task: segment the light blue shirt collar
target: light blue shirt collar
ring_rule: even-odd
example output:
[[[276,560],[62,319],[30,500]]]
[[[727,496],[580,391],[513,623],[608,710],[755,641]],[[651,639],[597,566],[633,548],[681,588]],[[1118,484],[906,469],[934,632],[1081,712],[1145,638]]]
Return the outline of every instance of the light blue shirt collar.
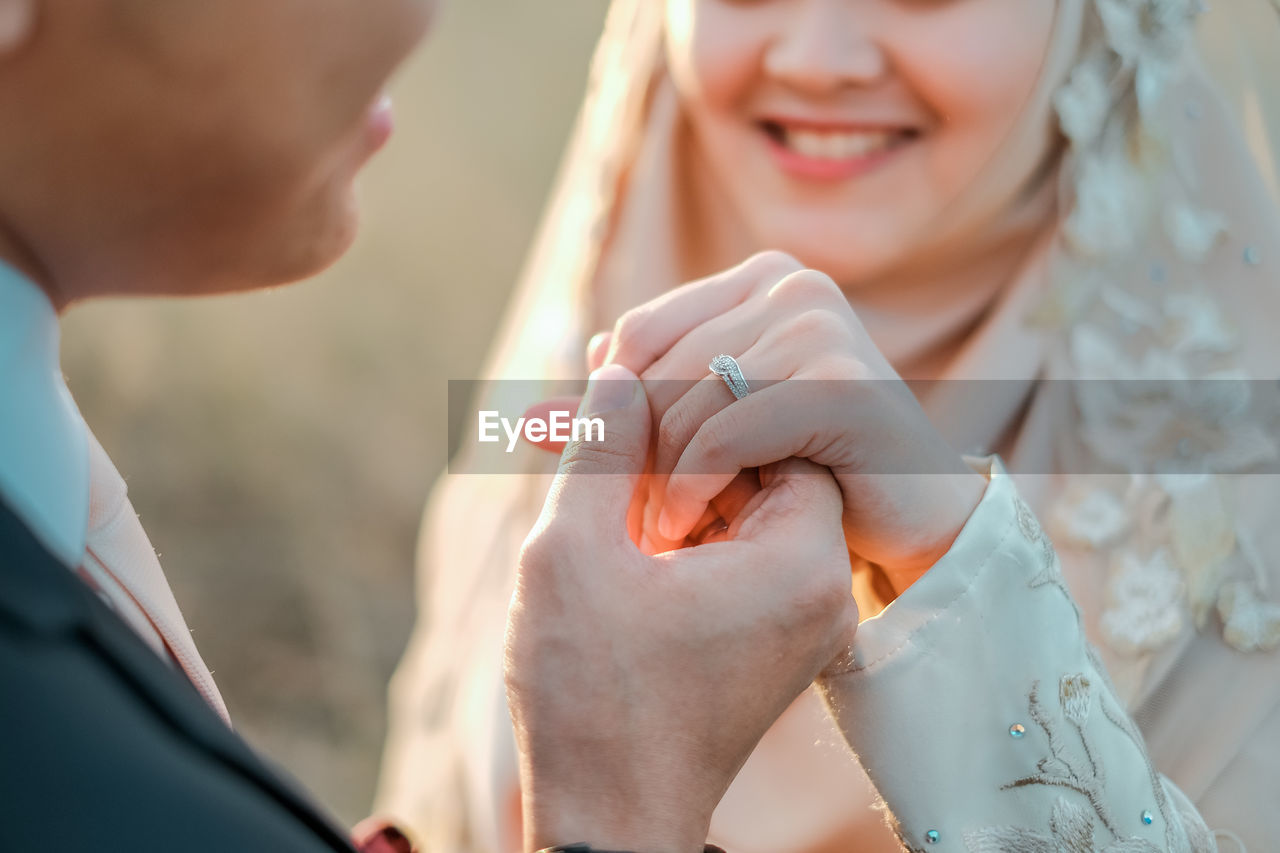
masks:
[[[62,378],[59,355],[60,333],[56,311],[44,291],[9,266],[0,261],[0,496],[52,554],[72,568],[80,565],[84,553],[89,510],[90,481],[87,428]]]

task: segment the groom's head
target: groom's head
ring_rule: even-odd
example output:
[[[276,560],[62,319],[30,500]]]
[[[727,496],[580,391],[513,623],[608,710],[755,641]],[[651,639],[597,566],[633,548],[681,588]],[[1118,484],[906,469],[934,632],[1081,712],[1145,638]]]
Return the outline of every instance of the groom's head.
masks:
[[[97,293],[209,292],[277,284],[309,275],[337,258],[349,244],[356,224],[351,185],[358,170],[385,137],[389,118],[376,108],[384,82],[424,32],[432,0],[0,0],[0,255],[14,258],[65,302]]]

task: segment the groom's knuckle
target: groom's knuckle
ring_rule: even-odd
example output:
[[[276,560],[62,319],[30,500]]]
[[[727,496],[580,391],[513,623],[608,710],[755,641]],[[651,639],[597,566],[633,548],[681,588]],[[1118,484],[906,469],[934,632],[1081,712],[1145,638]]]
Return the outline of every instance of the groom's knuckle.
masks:
[[[818,624],[834,618],[842,612],[845,598],[850,594],[847,586],[843,587],[833,583],[829,573],[821,571],[813,571],[809,565],[800,575],[792,590],[790,605],[793,617],[797,622],[808,625]]]
[[[559,519],[545,526],[525,541],[520,552],[520,563],[522,574],[547,580],[562,573],[572,562],[582,557],[589,544],[582,535],[578,525],[566,523],[564,519]]]
[[[821,569],[813,572],[814,582],[814,604],[826,617],[835,618],[844,612],[852,596],[852,579],[847,555],[836,555],[818,561]]]
[[[526,539],[521,548],[518,559],[521,574],[527,576],[542,576],[546,574],[555,566],[551,555],[556,551],[554,541],[559,535],[554,529],[545,528]]]

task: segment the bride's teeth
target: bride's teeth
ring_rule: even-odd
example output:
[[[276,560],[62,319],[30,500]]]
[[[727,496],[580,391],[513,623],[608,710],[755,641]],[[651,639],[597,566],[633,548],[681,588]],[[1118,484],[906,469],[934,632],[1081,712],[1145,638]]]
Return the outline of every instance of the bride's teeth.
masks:
[[[797,152],[804,156],[816,159],[825,158],[826,150],[824,135],[805,131],[793,131],[786,134],[786,143]]]
[[[845,135],[836,136],[831,137],[836,143],[836,159],[848,159],[863,156],[871,150],[866,137],[853,137]]]
[[[894,139],[894,135],[886,132],[860,133],[824,132],[808,130],[798,130],[785,129],[783,133],[783,144],[805,157],[813,159],[834,160],[844,160],[864,157],[888,148]]]

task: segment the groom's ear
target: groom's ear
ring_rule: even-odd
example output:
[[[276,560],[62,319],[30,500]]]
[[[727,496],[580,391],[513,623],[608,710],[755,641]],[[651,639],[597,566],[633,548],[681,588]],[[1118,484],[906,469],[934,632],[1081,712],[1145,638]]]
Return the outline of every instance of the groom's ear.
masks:
[[[17,52],[30,41],[35,30],[38,13],[42,0],[0,0],[0,65],[11,55]]]

